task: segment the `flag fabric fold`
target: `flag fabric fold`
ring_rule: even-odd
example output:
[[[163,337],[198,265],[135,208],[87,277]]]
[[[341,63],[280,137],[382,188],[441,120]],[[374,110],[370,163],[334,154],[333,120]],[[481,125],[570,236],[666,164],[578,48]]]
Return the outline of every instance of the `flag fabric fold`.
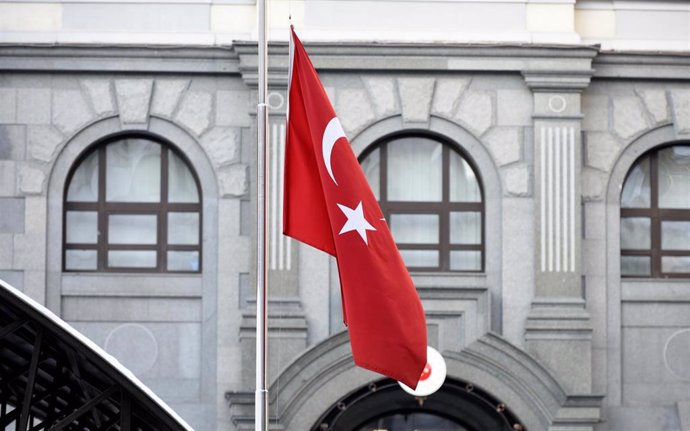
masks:
[[[388,376],[414,388],[426,363],[427,340],[424,311],[415,287],[401,258],[378,203],[354,154],[320,80],[303,46],[292,29],[291,54],[284,192],[284,233],[336,257],[339,271],[345,323],[348,328],[354,361],[359,366]]]

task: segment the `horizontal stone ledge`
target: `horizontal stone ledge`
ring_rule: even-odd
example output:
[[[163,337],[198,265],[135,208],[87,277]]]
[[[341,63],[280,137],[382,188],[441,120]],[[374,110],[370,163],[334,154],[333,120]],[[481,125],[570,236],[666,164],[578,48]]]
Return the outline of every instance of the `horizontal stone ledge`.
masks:
[[[644,52],[607,52],[599,55],[593,62],[594,78],[626,78],[687,80],[690,75],[690,55],[684,52],[674,53]]]
[[[202,274],[114,274],[108,275],[101,273],[81,273],[75,272],[62,274],[61,294],[65,297],[73,297],[77,296],[88,297],[163,297],[167,298],[174,297],[182,297],[199,298],[203,295]]]
[[[214,74],[239,74],[239,62],[236,55],[230,48],[208,47],[165,47],[82,45],[75,46],[65,45],[0,45],[0,71],[65,72],[113,72],[136,73],[146,72],[167,73]]]
[[[448,273],[413,273],[411,275],[413,281],[418,289],[426,288],[451,289],[463,289],[467,288],[474,289],[487,289],[487,278],[485,274],[470,274]]]
[[[657,280],[659,281],[626,281],[621,283],[621,298],[622,302],[657,303],[665,302],[682,303],[686,303],[690,302],[690,292],[686,281]]]
[[[487,295],[488,293],[488,288],[468,288],[458,287],[454,288],[452,287],[448,288],[448,287],[435,288],[431,287],[432,288],[418,288],[418,293],[421,299],[426,300],[442,299],[445,300],[477,300]]]
[[[591,334],[581,334],[573,333],[569,335],[565,336],[562,332],[556,333],[541,333],[535,334],[528,331],[524,339],[528,342],[577,342],[586,344],[591,343],[592,338]]]

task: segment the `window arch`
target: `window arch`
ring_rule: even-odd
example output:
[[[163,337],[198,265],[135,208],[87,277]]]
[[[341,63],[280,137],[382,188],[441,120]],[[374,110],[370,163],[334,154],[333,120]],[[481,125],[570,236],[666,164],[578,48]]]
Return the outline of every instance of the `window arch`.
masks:
[[[460,153],[448,142],[435,136],[424,134],[405,134],[385,138],[363,152],[360,158],[361,165],[378,200],[407,267],[417,271],[442,271],[476,272],[484,270],[484,205],[481,183],[469,160]]]
[[[202,205],[200,188],[196,174],[183,155],[167,142],[147,134],[126,134],[108,138],[98,143],[80,157],[68,175],[64,192],[63,219],[63,271],[132,272],[201,272],[201,259]]]
[[[637,159],[628,173],[621,192],[621,213],[620,230],[621,252],[621,275],[625,277],[653,277],[657,278],[690,277],[690,192],[690,145],[686,143],[656,148]]]

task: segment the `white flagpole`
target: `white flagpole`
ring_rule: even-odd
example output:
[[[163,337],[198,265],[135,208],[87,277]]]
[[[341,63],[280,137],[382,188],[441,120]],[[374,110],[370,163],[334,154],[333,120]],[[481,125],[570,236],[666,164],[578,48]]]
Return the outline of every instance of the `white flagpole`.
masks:
[[[256,277],[257,284],[256,313],[256,382],[255,405],[255,431],[268,431],[268,400],[267,377],[267,271],[266,266],[268,249],[266,240],[267,224],[267,192],[268,182],[266,181],[268,153],[267,149],[268,117],[268,110],[266,102],[267,92],[267,57],[266,0],[257,0],[258,28],[258,85],[257,130],[258,141],[257,152],[257,254]]]

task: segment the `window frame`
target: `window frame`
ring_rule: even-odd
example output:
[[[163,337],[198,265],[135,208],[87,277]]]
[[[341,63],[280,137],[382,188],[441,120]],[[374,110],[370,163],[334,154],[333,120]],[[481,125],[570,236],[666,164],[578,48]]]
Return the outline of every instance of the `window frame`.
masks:
[[[389,135],[377,140],[360,153],[357,160],[360,164],[375,150],[379,149],[379,193],[378,202],[386,220],[390,221],[391,214],[430,214],[439,216],[439,239],[438,244],[395,243],[399,250],[439,250],[439,267],[408,267],[410,272],[422,272],[426,273],[441,272],[476,274],[484,273],[486,266],[486,211],[484,187],[474,160],[465,153],[457,144],[438,134],[427,131],[406,131]],[[442,145],[442,192],[441,201],[437,202],[425,201],[387,201],[388,165],[387,147],[396,140],[409,137],[428,139]],[[477,202],[450,202],[450,160],[451,150],[465,161],[474,172],[481,199]],[[450,216],[451,212],[479,212],[481,221],[480,244],[451,244],[450,237]],[[480,268],[476,270],[454,270],[450,268],[450,252],[457,250],[480,251]]]
[[[621,202],[619,224],[623,218],[637,217],[650,219],[650,249],[624,249],[621,244],[620,249],[621,264],[623,256],[641,256],[650,258],[650,275],[623,274],[621,268],[621,277],[625,279],[677,279],[690,278],[690,272],[681,273],[677,272],[666,273],[662,271],[662,257],[670,256],[690,257],[690,250],[662,250],[662,235],[661,226],[664,221],[690,221],[690,209],[666,208],[659,208],[659,167],[658,160],[660,151],[675,146],[683,146],[690,147],[690,142],[680,141],[658,146],[646,152],[636,159],[629,169],[621,186],[620,199],[630,176],[636,166],[646,158],[649,158],[650,196],[650,208],[623,207]]]
[[[172,142],[154,134],[143,132],[122,132],[105,137],[91,144],[76,160],[70,168],[63,191],[62,226],[62,273],[158,273],[197,274],[202,272],[203,264],[202,242],[203,236],[203,199],[198,174],[189,160]],[[160,202],[106,202],[106,149],[108,145],[125,139],[145,139],[161,146],[160,174]],[[110,215],[156,215],[156,244],[108,244],[109,219]],[[96,202],[69,202],[67,198],[70,185],[76,172],[85,160],[94,153],[98,153],[98,197]],[[197,203],[172,203],[168,201],[169,171],[169,155],[172,152],[183,161],[194,179],[198,199]],[[67,243],[67,211],[88,211],[97,213],[97,243]],[[168,213],[198,213],[198,240],[196,245],[178,244],[168,244]],[[108,267],[108,252],[117,250],[138,251],[156,251],[156,267]],[[167,270],[167,251],[196,251],[198,255],[198,270]],[[97,260],[96,269],[67,269],[66,260],[67,250],[97,250]]]

